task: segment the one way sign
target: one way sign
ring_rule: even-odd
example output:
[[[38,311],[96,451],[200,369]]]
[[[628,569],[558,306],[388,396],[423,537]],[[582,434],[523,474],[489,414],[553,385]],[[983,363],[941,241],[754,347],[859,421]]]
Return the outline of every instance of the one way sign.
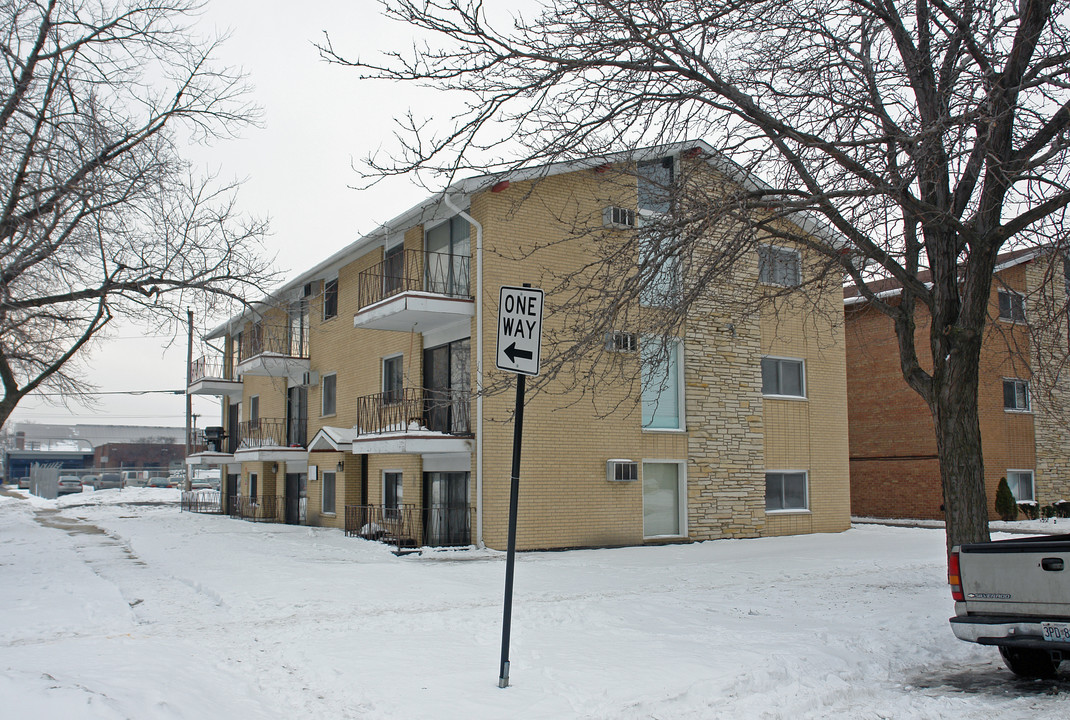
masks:
[[[544,294],[542,290],[534,288],[501,286],[500,290],[496,362],[496,367],[504,371],[527,375],[539,375],[541,360],[541,330]]]

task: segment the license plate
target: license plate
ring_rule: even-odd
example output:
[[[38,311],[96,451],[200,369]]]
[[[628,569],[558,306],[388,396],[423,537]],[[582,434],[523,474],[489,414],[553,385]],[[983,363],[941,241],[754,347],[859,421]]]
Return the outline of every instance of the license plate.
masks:
[[[1060,642],[1070,642],[1070,623],[1042,622],[1041,625],[1043,639],[1047,641]]]

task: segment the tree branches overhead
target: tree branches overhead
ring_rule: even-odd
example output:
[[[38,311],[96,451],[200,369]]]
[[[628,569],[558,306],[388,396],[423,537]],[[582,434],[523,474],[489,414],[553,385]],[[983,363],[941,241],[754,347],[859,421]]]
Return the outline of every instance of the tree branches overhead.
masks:
[[[1,422],[23,395],[43,384],[71,390],[81,382],[64,368],[115,315],[165,322],[191,304],[209,311],[217,304],[259,294],[271,274],[262,257],[263,221],[241,217],[235,206],[236,185],[197,175],[182,155],[184,145],[225,137],[257,119],[257,110],[248,103],[243,76],[216,64],[212,56],[218,41],[198,39],[187,25],[199,7],[188,0],[93,2],[82,0],[6,1],[0,23],[0,338]]]

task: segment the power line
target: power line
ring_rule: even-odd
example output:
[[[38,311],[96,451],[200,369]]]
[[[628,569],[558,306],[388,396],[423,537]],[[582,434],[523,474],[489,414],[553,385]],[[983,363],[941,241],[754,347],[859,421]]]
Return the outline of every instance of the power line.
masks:
[[[186,392],[182,390],[123,390],[125,391],[67,392],[61,392],[47,393],[33,392],[28,397],[67,397],[90,396],[113,395],[131,395],[136,396],[152,394],[159,394],[182,395]]]

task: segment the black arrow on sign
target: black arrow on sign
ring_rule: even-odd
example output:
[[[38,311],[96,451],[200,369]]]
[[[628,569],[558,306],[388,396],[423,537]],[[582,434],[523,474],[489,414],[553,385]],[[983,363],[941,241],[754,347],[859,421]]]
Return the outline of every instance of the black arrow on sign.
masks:
[[[516,348],[515,340],[503,351],[509,359],[509,360],[515,364],[518,357],[529,360],[533,359],[533,351],[520,350]]]

